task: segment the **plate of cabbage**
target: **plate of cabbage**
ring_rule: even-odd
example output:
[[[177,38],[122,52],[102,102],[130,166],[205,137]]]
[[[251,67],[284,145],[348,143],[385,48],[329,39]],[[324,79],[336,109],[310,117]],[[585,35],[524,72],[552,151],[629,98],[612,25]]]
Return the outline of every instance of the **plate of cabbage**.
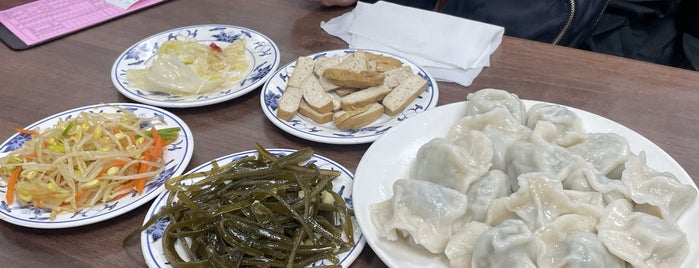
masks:
[[[696,267],[699,263],[699,230],[692,227],[692,220],[699,217],[699,208],[696,204],[697,187],[687,173],[673,158],[652,142],[629,128],[589,112],[558,104],[519,99],[517,95],[498,89],[483,89],[469,94],[466,101],[438,107],[394,128],[372,144],[359,163],[355,176],[354,192],[362,192],[353,199],[358,222],[374,252],[390,267]]]
[[[293,267],[336,265],[340,267],[349,267],[361,252],[366,242],[352,214],[352,173],[332,160],[316,154],[308,147],[297,150],[289,149],[267,149],[258,144],[255,150],[244,151],[220,157],[193,169],[184,175],[169,179],[166,183],[166,190],[154,202],[148,212],[143,226],[128,237],[140,236],[143,254],[148,267],[178,267],[190,265],[200,265],[204,267],[254,267],[258,266]]]
[[[246,94],[266,82],[279,65],[280,53],[276,44],[268,37],[256,31],[242,27],[230,25],[215,25],[211,24],[182,27],[161,32],[141,40],[124,51],[117,59],[111,68],[111,77],[114,85],[121,94],[135,101],[156,106],[178,108],[203,106],[227,101]]]
[[[180,118],[165,110],[147,105],[124,103],[106,103],[77,108],[52,115],[23,128],[18,128],[16,133],[0,145],[0,219],[10,223],[31,228],[54,229],[81,226],[106,220],[121,215],[150,201],[163,191],[165,179],[182,174],[191,159],[193,151],[193,138],[190,129]]]

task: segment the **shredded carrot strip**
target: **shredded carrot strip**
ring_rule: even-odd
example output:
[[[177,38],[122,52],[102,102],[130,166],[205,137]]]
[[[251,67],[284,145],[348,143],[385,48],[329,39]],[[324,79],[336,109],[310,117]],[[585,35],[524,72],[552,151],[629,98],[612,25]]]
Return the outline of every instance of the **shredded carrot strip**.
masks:
[[[151,127],[151,133],[153,137],[154,141],[153,146],[150,150],[151,150],[151,153],[152,159],[156,160],[160,158],[163,154],[163,140],[162,138],[155,128],[154,126],[152,129]]]
[[[146,178],[139,178],[141,179],[136,179],[135,183],[135,187],[138,194],[142,194],[145,186],[146,180]],[[150,167],[151,166],[145,163],[141,163],[139,166],[139,170],[138,173],[144,173],[149,171]],[[143,160],[146,161],[152,161],[152,156],[150,150],[146,150],[143,154]]]
[[[41,134],[33,130],[17,128],[19,129],[15,130],[19,133],[28,134],[34,136],[38,136]]]
[[[77,201],[76,202],[87,193],[88,189],[84,189],[84,188],[82,189],[76,193],[75,197],[73,198]]]
[[[145,186],[146,179],[144,178],[140,178],[135,181],[135,185],[133,186],[135,187],[137,192],[139,195],[143,193]]]
[[[138,173],[143,173],[148,172],[150,165],[149,165],[145,163],[140,163],[139,165],[139,169]],[[150,161],[152,160],[152,156],[150,151],[148,150],[147,150],[143,152],[143,160],[146,161]]]
[[[31,153],[24,156],[25,159],[28,160],[32,160],[36,158],[37,157],[37,153],[36,151],[32,151]]]
[[[21,171],[21,166],[20,168],[19,166],[14,168],[9,179],[7,188],[6,197],[6,201],[8,205],[13,203],[14,201],[14,195],[15,185],[19,176]]]
[[[118,167],[123,166],[127,163],[125,161],[117,160],[112,160],[112,163],[109,165],[103,168],[97,176],[98,177],[99,177],[105,174],[110,168],[114,167]]]

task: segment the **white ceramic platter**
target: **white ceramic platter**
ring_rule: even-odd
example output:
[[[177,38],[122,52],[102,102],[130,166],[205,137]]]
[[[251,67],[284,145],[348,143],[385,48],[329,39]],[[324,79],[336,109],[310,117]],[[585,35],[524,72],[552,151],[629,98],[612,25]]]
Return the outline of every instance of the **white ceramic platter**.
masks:
[[[302,115],[298,114],[289,121],[279,119],[276,115],[279,99],[286,88],[287,80],[294,71],[296,60],[279,69],[263,86],[260,98],[262,108],[265,114],[272,123],[284,131],[295,136],[312,141],[331,144],[359,144],[372,142],[388,130],[418,114],[428,110],[436,106],[439,95],[438,86],[434,78],[422,68],[401,57],[384,52],[365,50],[370,52],[393,57],[402,61],[404,66],[410,66],[413,71],[427,80],[428,84],[424,92],[402,112],[392,117],[385,114],[374,122],[364,128],[349,130],[341,130],[335,127],[333,123],[318,124]],[[357,51],[353,49],[335,50],[316,53],[308,56],[314,59],[320,57],[339,57]]]
[[[163,254],[162,244],[160,238],[169,221],[162,218],[142,233],[140,238],[143,255],[149,267],[171,267]],[[316,154],[308,161],[313,163],[320,168],[327,169],[339,170],[342,174],[333,180],[333,190],[339,194],[347,202],[347,206],[352,210],[352,196],[353,174],[349,170],[328,158]],[[353,222],[355,243],[353,247],[348,251],[339,255],[340,265],[345,268],[349,267],[360,254],[366,243],[366,241],[354,217]],[[250,150],[221,157],[199,166],[187,172],[187,174],[203,171],[210,170],[214,161],[222,165],[244,157],[257,155],[257,151]],[[163,191],[154,201],[146,215],[144,222],[145,223],[165,206],[170,191]],[[266,149],[271,153],[277,155],[285,155],[296,151],[289,149]],[[327,260],[315,262],[313,266],[319,266],[331,264]]]
[[[156,34],[142,40],[130,47],[119,56],[113,65],[111,71],[111,78],[117,90],[125,96],[135,101],[161,107],[181,108],[203,106],[227,101],[243,95],[257,88],[269,79],[280,63],[280,52],[276,44],[269,38],[256,31],[238,26],[226,25],[197,25],[173,29]],[[189,95],[172,94],[160,92],[153,92],[129,86],[126,76],[127,69],[143,69],[150,65],[160,45],[170,39],[183,40],[187,38],[195,38],[200,42],[207,44],[214,43],[220,47],[224,47],[234,41],[242,38],[246,38],[246,59],[250,62],[250,67],[242,80],[235,85],[203,94]]]
[[[452,125],[465,115],[465,101],[438,107],[418,116],[394,128],[372,144],[362,158],[355,173],[354,196],[355,215],[371,248],[389,267],[414,268],[436,267],[443,268],[449,267],[448,259],[441,254],[430,254],[427,250],[409,245],[403,241],[389,241],[377,235],[377,231],[370,218],[369,206],[391,198],[393,182],[401,178],[408,178],[408,171],[416,156],[418,149],[424,144],[436,137],[445,137]],[[655,144],[634,131],[606,118],[576,108],[566,107],[577,114],[581,118],[586,132],[616,133],[626,138],[632,151],[636,154],[644,150],[647,154],[647,164],[654,170],[671,172],[683,183],[697,187],[689,175],[674,159]],[[692,220],[699,218],[699,206],[695,202],[681,217],[678,222],[690,242],[690,252],[683,264],[682,268],[699,267],[699,229],[693,227]],[[527,108],[538,102],[523,100]]]
[[[82,226],[106,220],[118,216],[136,208],[158,196],[164,189],[163,183],[168,178],[182,174],[186,168],[193,154],[193,139],[191,131],[184,121],[173,114],[162,109],[142,104],[120,103],[109,103],[80,107],[53,115],[36,122],[26,127],[26,129],[47,129],[53,127],[59,120],[77,116],[82,112],[100,113],[105,112],[118,112],[117,107],[130,110],[139,117],[160,117],[167,125],[156,125],[157,128],[180,127],[178,139],[165,147],[164,160],[166,169],[145,185],[144,193],[140,195],[134,194],[126,196],[116,201],[100,204],[91,208],[72,213],[59,214],[53,221],[49,219],[50,212],[30,206],[21,207],[17,202],[9,205],[4,201],[7,187],[5,180],[0,180],[0,219],[13,224],[28,227],[46,229],[52,229]],[[6,156],[10,152],[21,147],[31,136],[17,133],[0,145],[0,157]]]

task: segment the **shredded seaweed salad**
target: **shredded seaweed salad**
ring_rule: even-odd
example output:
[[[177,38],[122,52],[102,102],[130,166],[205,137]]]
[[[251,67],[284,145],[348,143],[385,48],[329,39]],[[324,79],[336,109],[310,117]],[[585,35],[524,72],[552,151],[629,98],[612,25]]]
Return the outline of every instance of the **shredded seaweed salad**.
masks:
[[[304,148],[284,156],[274,155],[257,143],[257,156],[249,156],[223,165],[213,162],[211,170],[173,177],[164,184],[169,193],[166,205],[144,225],[126,238],[125,242],[164,217],[169,217],[170,221],[165,230],[162,239],[164,255],[172,267],[303,267],[316,264],[320,260],[326,260],[334,264],[325,267],[340,267],[337,254],[348,251],[354,245],[353,228],[351,219],[352,213],[341,196],[332,190],[332,180],[340,175],[339,171],[319,168],[312,164],[304,164],[315,154],[311,148]],[[176,244],[184,249],[181,256],[176,249]]]

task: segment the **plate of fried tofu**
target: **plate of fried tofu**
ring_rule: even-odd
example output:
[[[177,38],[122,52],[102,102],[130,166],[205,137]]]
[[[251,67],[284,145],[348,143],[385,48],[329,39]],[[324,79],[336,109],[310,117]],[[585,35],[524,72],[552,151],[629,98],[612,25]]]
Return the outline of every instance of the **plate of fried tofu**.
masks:
[[[439,95],[438,86],[435,79],[421,67],[401,57],[386,52],[364,49],[342,49],[321,52],[300,57],[279,69],[263,86],[260,97],[261,105],[265,114],[272,123],[289,134],[312,141],[331,144],[354,144],[371,143],[394,126],[416,115],[436,107]]]

